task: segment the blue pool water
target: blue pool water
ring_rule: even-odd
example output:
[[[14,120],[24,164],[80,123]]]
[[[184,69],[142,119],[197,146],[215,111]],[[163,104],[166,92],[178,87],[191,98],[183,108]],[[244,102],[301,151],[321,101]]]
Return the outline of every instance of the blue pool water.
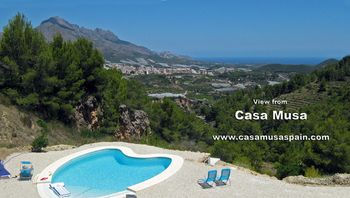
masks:
[[[52,178],[52,183],[59,182],[64,182],[67,189],[72,193],[72,197],[97,197],[115,193],[126,190],[130,186],[140,183],[157,175],[166,169],[171,164],[171,159],[162,157],[152,158],[135,158],[127,156],[117,149],[103,149],[105,150],[96,151],[76,158],[68,162],[56,170]]]

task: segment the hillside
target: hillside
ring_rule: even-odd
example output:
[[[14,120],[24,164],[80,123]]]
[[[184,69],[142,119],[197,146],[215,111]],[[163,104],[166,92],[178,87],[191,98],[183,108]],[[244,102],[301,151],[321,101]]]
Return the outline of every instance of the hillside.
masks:
[[[30,146],[34,139],[40,136],[40,132],[41,128],[38,124],[38,120],[40,120],[40,117],[34,113],[20,109],[16,106],[11,104],[10,100],[6,97],[0,94],[0,159],[4,159],[7,155],[13,152],[17,152],[23,150],[28,150]],[[51,121],[47,122],[49,130],[48,137],[50,145],[63,144],[69,144],[73,145],[80,144],[84,142],[83,138],[77,133],[75,133],[75,129],[65,125],[60,122],[56,121]]]
[[[5,100],[3,96],[0,96],[0,120],[1,118],[0,127],[0,145],[3,147],[8,147],[21,146],[28,145],[28,142],[32,142],[39,133],[39,128],[36,123],[38,119],[37,117],[33,116],[28,113],[18,110],[15,106],[11,105],[5,105]]]
[[[278,64],[268,64],[266,65],[261,66],[255,69],[258,71],[275,72],[283,72],[288,73],[292,72],[301,73],[307,73],[312,71],[316,68],[310,65],[296,65]]]
[[[214,143],[214,155],[220,156],[229,161],[246,164],[258,170],[276,175],[281,178],[290,175],[308,174],[311,170],[318,174],[328,174],[350,171],[350,137],[348,132],[350,128],[349,100],[350,92],[350,57],[345,57],[335,64],[331,64],[304,75],[296,74],[288,81],[277,85],[240,91],[218,100],[207,115],[207,121],[214,122],[219,134],[240,135],[324,135],[328,135],[332,140],[325,141],[235,141],[234,145],[231,141],[219,141]],[[270,110],[284,110],[288,112],[305,112],[308,116],[306,120],[272,120]],[[263,120],[238,120],[234,118],[235,112],[239,110],[246,112],[269,113],[271,119]],[[261,99],[265,100],[280,99],[287,100],[288,104],[284,105],[255,105],[252,99]],[[272,164],[273,170],[266,169],[266,162]]]
[[[172,99],[152,100],[146,95],[146,88],[134,81],[125,77],[119,70],[103,68],[103,55],[94,47],[92,42],[84,38],[79,38],[73,41],[65,41],[63,37],[58,35],[51,42],[47,42],[41,33],[33,28],[23,15],[17,14],[4,29],[0,44],[0,93],[5,96],[3,111],[9,112],[4,117],[3,146],[9,147],[24,144],[30,145],[33,139],[40,140],[48,138],[50,145],[63,141],[74,144],[85,142],[98,141],[102,138],[112,141],[126,141],[144,143],[168,148],[210,152],[212,156],[216,156],[227,162],[243,165],[254,170],[282,178],[291,175],[304,175],[309,176],[311,171],[315,176],[346,172],[350,172],[350,121],[350,90],[348,78],[350,78],[350,57],[345,57],[336,63],[317,69],[310,73],[293,75],[290,80],[273,86],[254,87],[237,91],[214,100],[211,104],[201,110],[205,117],[204,119],[191,112],[184,111]],[[267,112],[267,106],[253,104],[253,99],[268,99],[287,97],[291,104],[288,110],[308,113],[308,120],[239,120],[234,117],[236,111],[241,110],[248,112]],[[330,135],[331,141],[271,141],[267,140],[251,141],[215,141],[212,135],[275,135],[273,134],[292,135]],[[40,134],[36,129],[41,126]],[[77,142],[69,142],[70,138]],[[19,141],[16,137],[23,139]]]
[[[328,59],[324,61],[323,61],[320,63],[316,65],[315,66],[315,67],[320,68],[324,67],[331,64],[335,64],[339,61],[336,59],[330,58],[332,59]]]
[[[181,63],[190,61],[189,57],[178,56],[168,52],[157,53],[145,47],[133,44],[133,43],[119,39],[114,33],[108,30],[104,30],[99,28],[93,30],[73,24],[61,18],[56,16],[43,21],[41,23],[36,29],[40,31],[45,37],[47,41],[51,42],[56,34],[60,33],[64,40],[69,40],[74,41],[82,37],[87,39],[93,42],[94,46],[101,51],[106,59],[113,62],[127,61],[130,62],[139,62],[145,64],[151,63],[155,61],[158,62],[170,62]]]
[[[320,92],[319,90],[321,82],[312,82],[301,88],[290,93],[283,94],[275,98],[275,100],[286,100],[288,101],[288,105],[283,105],[283,106],[275,104],[276,105],[271,105],[267,106],[268,111],[269,110],[281,110],[284,108],[289,111],[295,112],[304,107],[327,100],[332,98],[332,95],[329,95],[327,91],[324,91]],[[330,92],[338,91],[341,89],[348,88],[350,85],[350,78],[346,78],[346,80],[344,81],[332,81],[328,83],[326,89]]]
[[[204,148],[205,142],[210,141],[210,136],[204,135],[211,132],[210,127],[193,113],[184,112],[174,101],[168,100],[153,103],[147,96],[144,87],[132,80],[126,79],[119,70],[103,68],[104,61],[101,53],[94,47],[92,42],[84,38],[79,38],[73,41],[65,41],[62,36],[58,35],[51,42],[47,42],[41,33],[33,28],[23,15],[17,14],[4,29],[3,36],[0,41],[0,92],[9,99],[9,103],[27,111],[37,114],[46,122],[58,120],[68,128],[72,128],[72,132],[78,140],[81,136],[95,140],[105,137],[110,140],[145,141],[158,145],[179,147],[193,149]],[[39,138],[51,137],[46,130],[40,134]],[[203,142],[203,144],[193,145],[191,141]],[[32,143],[28,139],[26,144]]]

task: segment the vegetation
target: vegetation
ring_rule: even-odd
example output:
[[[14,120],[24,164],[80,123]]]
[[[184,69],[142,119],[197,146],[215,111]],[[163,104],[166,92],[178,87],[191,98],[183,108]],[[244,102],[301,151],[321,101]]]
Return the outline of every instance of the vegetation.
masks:
[[[258,71],[271,72],[279,72],[288,73],[293,72],[304,73],[308,73],[316,69],[314,66],[308,65],[294,65],[276,64],[269,64],[257,68],[256,70]]]
[[[319,177],[320,177],[320,174],[318,170],[313,166],[309,168],[306,168],[305,172],[305,176],[308,177],[314,178]]]
[[[48,127],[46,123],[42,120],[38,120],[37,123],[41,128],[41,135],[34,139],[34,141],[32,143],[32,151],[35,152],[41,152],[43,148],[47,147],[49,142],[48,141]]]
[[[4,29],[0,42],[0,72],[1,76],[0,87],[0,92],[10,98],[12,103],[24,109],[37,112],[46,120],[59,120],[71,126],[74,122],[74,113],[76,106],[90,96],[94,96],[98,101],[103,113],[99,127],[94,132],[85,129],[81,131],[81,136],[88,138],[97,138],[106,135],[114,135],[119,123],[119,105],[124,104],[131,108],[144,110],[149,114],[152,128],[156,133],[146,138],[155,144],[168,143],[176,144],[183,141],[192,142],[188,144],[184,144],[184,148],[203,140],[209,127],[193,114],[184,113],[173,101],[165,101],[161,103],[152,103],[141,85],[135,81],[124,79],[120,71],[112,69],[108,70],[103,68],[103,57],[97,50],[93,48],[92,43],[84,38],[80,38],[75,41],[64,41],[60,35],[56,35],[51,43],[47,43],[41,33],[34,29],[23,15],[17,14]],[[32,147],[39,147],[46,144],[46,135],[41,135],[34,142]],[[153,141],[159,138],[162,140]]]
[[[304,75],[298,74],[293,76],[290,81],[278,85],[241,91],[235,93],[218,101],[207,115],[208,121],[215,122],[215,127],[219,134],[238,135],[243,134],[256,135],[287,134],[320,135],[330,135],[330,141],[304,141],[282,142],[278,141],[220,142],[215,142],[212,153],[228,161],[235,161],[246,157],[250,160],[244,159],[248,164],[252,165],[254,169],[260,170],[263,162],[269,162],[274,164],[277,171],[277,176],[281,178],[290,175],[309,174],[308,167],[315,167],[322,174],[329,174],[337,172],[350,172],[350,137],[349,133],[350,107],[349,99],[350,93],[350,57],[345,57],[338,63],[329,65],[310,74]],[[301,90],[305,90],[300,98],[307,101],[310,96],[312,102],[304,102],[293,108],[298,112],[308,112],[308,119],[303,121],[276,121],[272,120],[262,121],[241,121],[234,119],[233,115],[238,110],[243,110],[249,112],[267,112],[272,109],[267,106],[253,104],[253,99],[270,99],[277,98],[282,96],[289,101],[288,96],[294,95]],[[320,96],[317,100],[313,100],[317,94]],[[320,86],[309,86],[315,84]]]
[[[142,138],[141,142],[166,147],[208,151],[226,161],[239,164],[260,171],[275,173],[264,169],[266,163],[273,165],[279,178],[291,175],[303,174],[307,176],[340,172],[350,172],[350,96],[350,57],[345,57],[340,62],[332,63],[307,74],[296,74],[287,82],[272,86],[256,87],[235,92],[231,95],[225,96],[200,109],[201,114],[205,114],[205,120],[200,119],[193,113],[186,112],[170,99],[154,102],[147,98],[145,88],[135,81],[125,79],[119,70],[107,70],[103,68],[103,56],[85,39],[81,38],[74,41],[64,41],[60,35],[56,36],[51,43],[47,43],[42,35],[32,27],[23,15],[17,14],[4,29],[0,42],[0,92],[10,98],[12,103],[24,109],[38,113],[44,120],[58,120],[71,127],[74,122],[74,111],[78,104],[90,96],[94,96],[103,112],[99,128],[94,131],[82,130],[80,135],[90,138],[97,138],[101,135],[112,137],[119,124],[119,115],[118,108],[122,103],[133,109],[141,109],[147,112],[150,118],[152,133]],[[296,96],[300,102],[293,107],[293,111],[308,112],[308,119],[303,121],[244,121],[236,120],[233,115],[238,110],[249,112],[270,112],[274,107],[253,104],[253,99],[270,99]],[[227,135],[268,135],[281,134],[330,135],[330,141],[295,141],[291,142],[271,141],[214,141],[211,136],[216,134]],[[39,151],[48,144],[47,134],[51,130],[41,121],[42,134],[36,138],[32,145],[34,151]],[[227,78],[237,79],[234,74]],[[169,79],[156,78],[162,82]],[[206,83],[206,78],[197,80]],[[259,78],[265,73],[253,77]],[[288,107],[280,107],[290,111]],[[321,96],[314,100],[316,95]]]
[[[70,116],[74,108],[81,99],[87,95],[96,93],[98,84],[97,80],[99,71],[102,67],[103,59],[99,52],[93,48],[91,43],[84,39],[79,39],[74,42],[64,42],[61,36],[57,35],[52,43],[48,44],[45,42],[44,37],[27,22],[23,15],[17,15],[4,29],[0,45],[0,58],[2,63],[9,67],[4,72],[3,82],[0,85],[1,91],[11,98],[15,104],[19,105],[25,108],[41,112],[47,118],[56,118],[68,123],[70,121]]]

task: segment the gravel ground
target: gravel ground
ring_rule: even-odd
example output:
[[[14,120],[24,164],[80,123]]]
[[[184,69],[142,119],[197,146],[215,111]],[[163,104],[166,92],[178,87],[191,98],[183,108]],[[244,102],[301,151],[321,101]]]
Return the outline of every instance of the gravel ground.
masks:
[[[208,154],[195,152],[168,150],[146,145],[142,145],[119,142],[104,142],[85,145],[77,148],[70,148],[66,150],[52,151],[44,153],[15,153],[7,157],[5,161],[5,167],[13,174],[18,174],[19,168],[19,162],[23,160],[30,160],[34,165],[34,175],[39,173],[48,165],[60,158],[85,149],[100,146],[126,146],[141,154],[164,153],[179,155],[185,159],[183,167],[174,175],[161,183],[141,191],[137,192],[138,198],[204,198],[225,198],[229,197],[244,198],[258,198],[262,197],[271,198],[276,197],[281,198],[288,197],[292,198],[297,197],[301,197],[306,198],[310,197],[321,198],[332,197],[336,198],[349,197],[350,191],[350,187],[303,186],[287,183],[268,176],[262,175],[237,167],[233,167],[231,178],[231,185],[209,189],[202,189],[195,181],[206,176],[208,170],[215,169],[219,170],[225,166],[221,164],[211,167],[199,162]],[[0,198],[35,198],[39,197],[36,189],[36,185],[29,181],[18,181],[16,178],[0,180]]]

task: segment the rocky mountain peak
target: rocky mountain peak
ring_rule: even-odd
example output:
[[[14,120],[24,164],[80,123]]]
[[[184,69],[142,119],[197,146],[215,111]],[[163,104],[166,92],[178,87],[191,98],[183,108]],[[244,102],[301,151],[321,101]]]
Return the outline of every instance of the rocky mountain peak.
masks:
[[[71,24],[67,21],[62,18],[61,18],[57,16],[53,17],[48,18],[50,19],[44,20],[42,23],[41,21],[41,25],[43,25],[47,23],[50,23],[54,25],[58,25],[59,26],[67,29],[74,30],[74,28],[75,28],[73,24]]]
[[[119,39],[114,33],[108,30],[104,30],[100,28],[96,28],[95,31],[96,33],[105,39],[113,42],[117,42]]]

